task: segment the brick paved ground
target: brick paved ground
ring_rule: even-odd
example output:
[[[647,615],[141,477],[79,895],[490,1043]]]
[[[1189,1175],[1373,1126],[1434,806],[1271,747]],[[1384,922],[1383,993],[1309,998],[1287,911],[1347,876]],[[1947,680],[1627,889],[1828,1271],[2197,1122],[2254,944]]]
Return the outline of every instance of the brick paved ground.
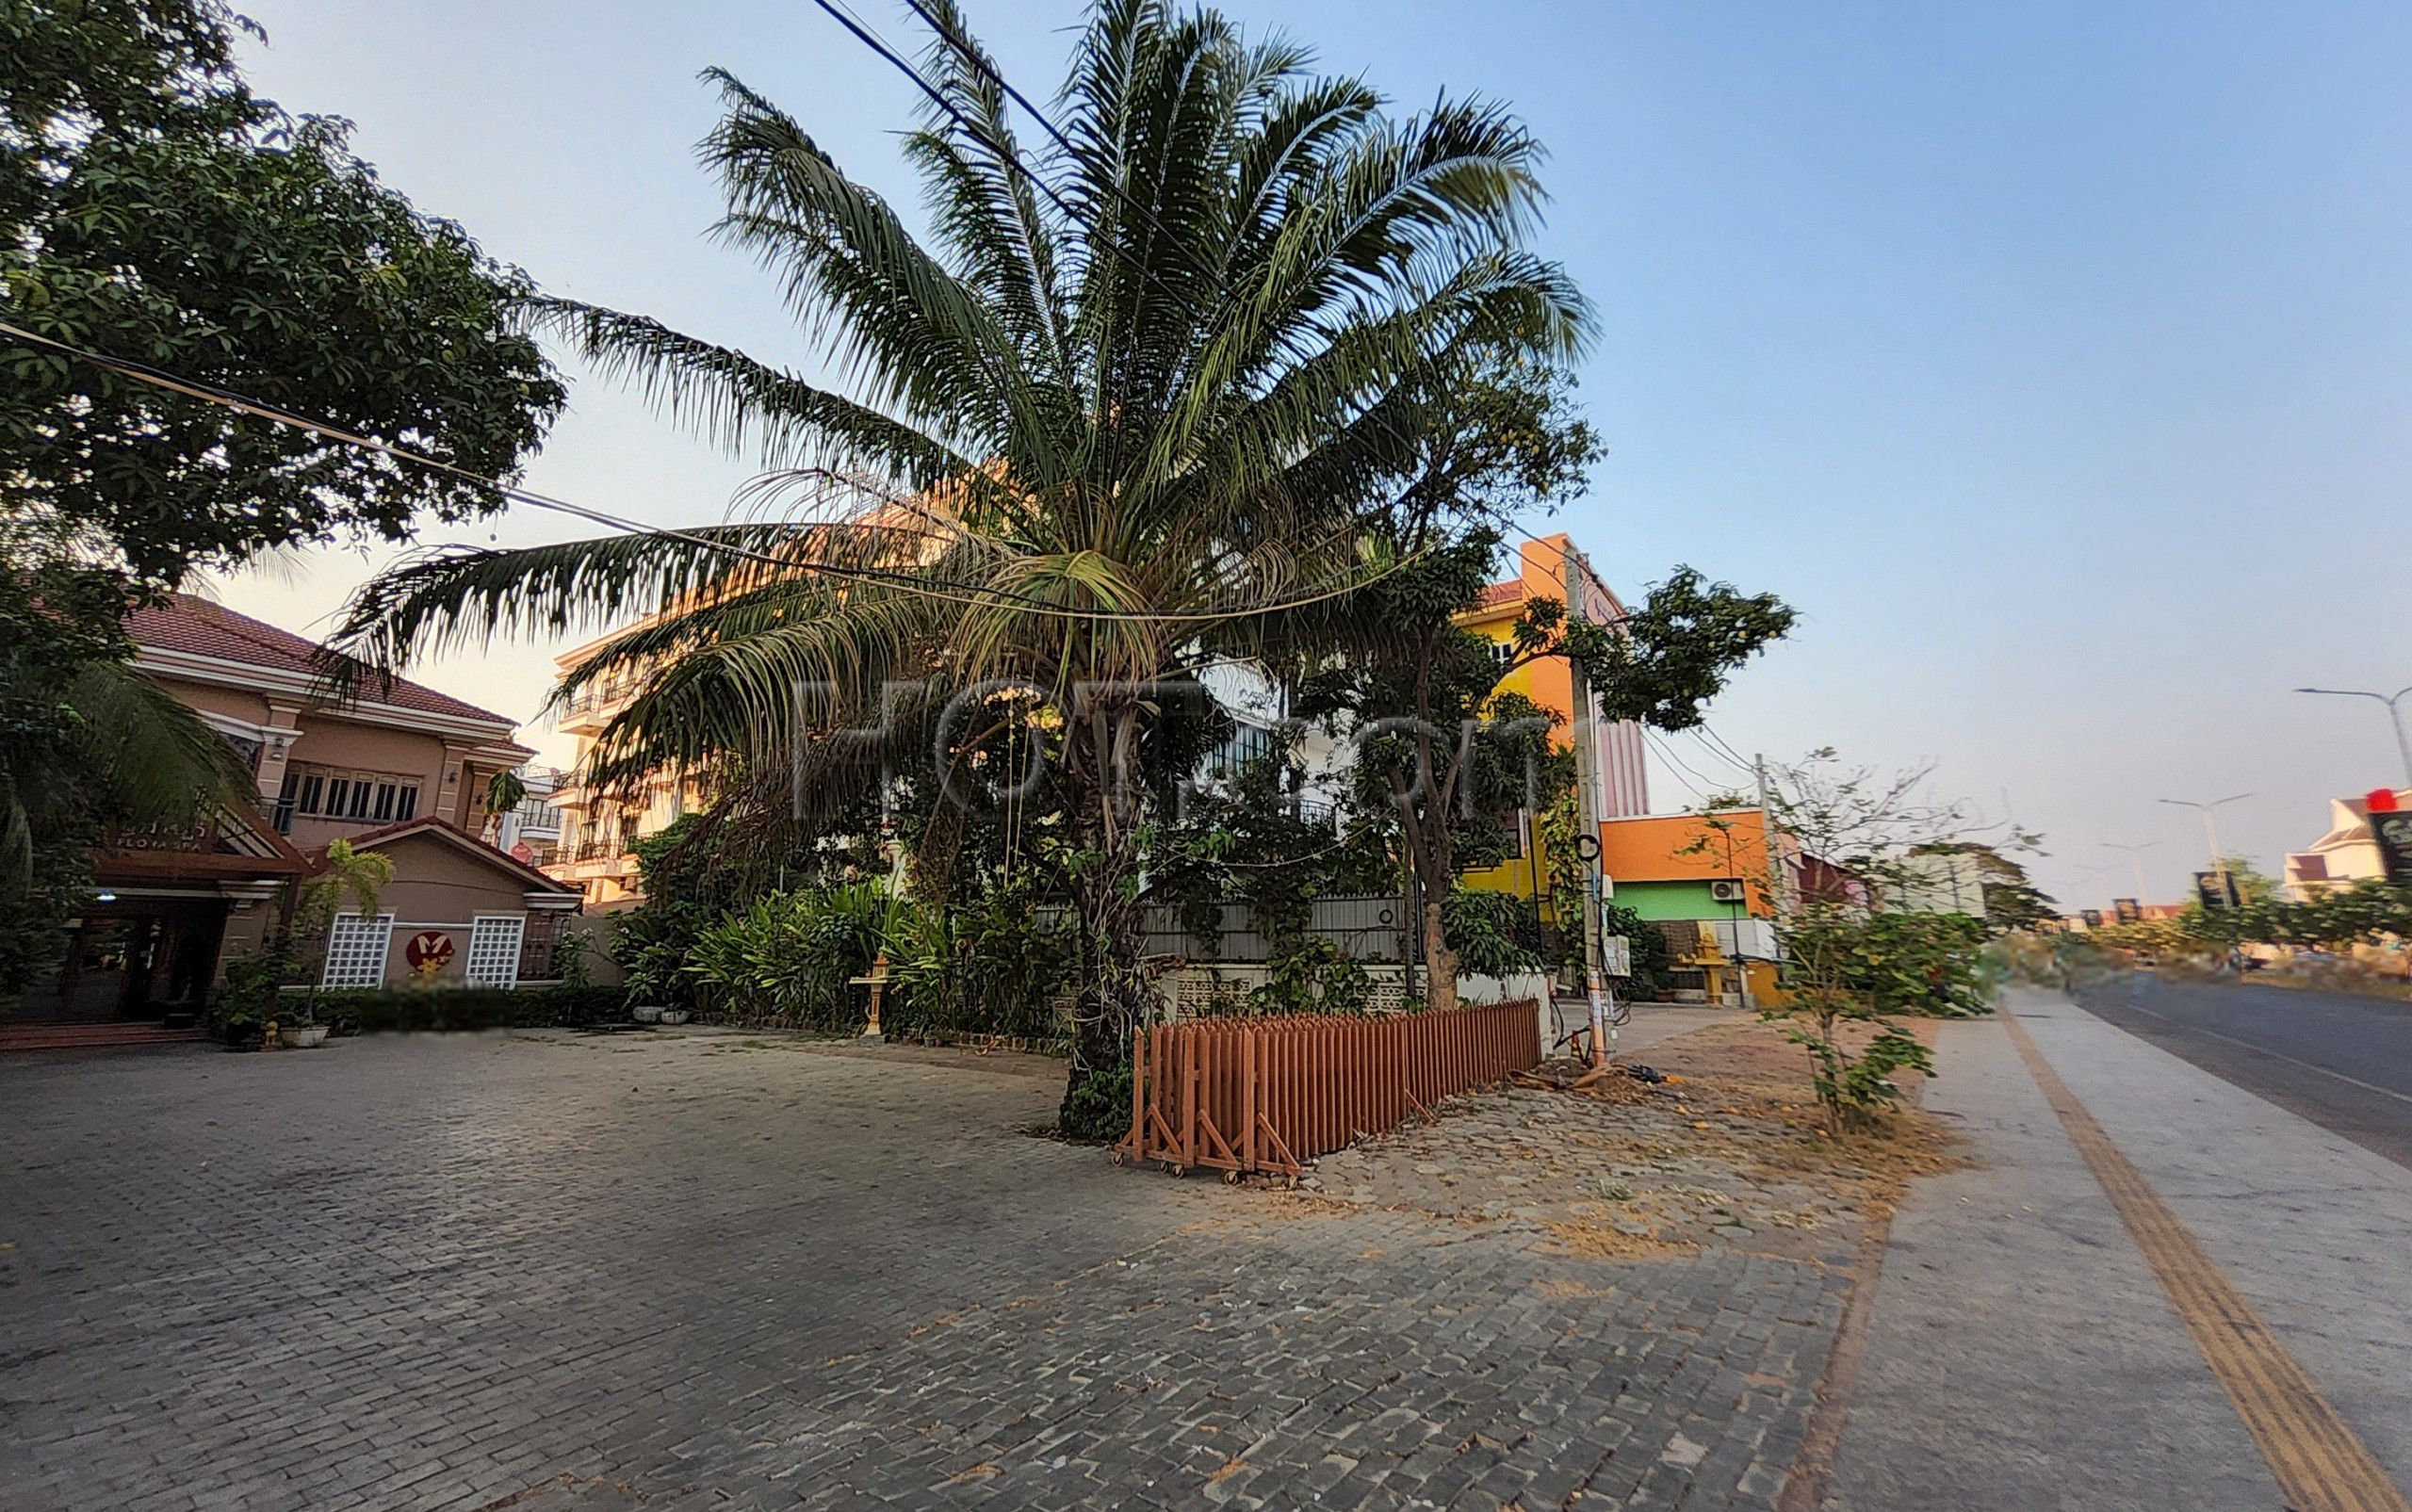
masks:
[[[200,1050],[0,1064],[0,1507],[440,1507],[1309,1505],[1767,1507],[1790,1462],[1836,1317],[1856,1217],[1760,1179],[1715,1190],[1663,1145],[1592,1152],[1704,1208],[1675,1235],[1647,1198],[1538,1176],[1598,1132],[1557,1094],[1507,1095],[1325,1170],[1325,1195],[1242,1191],[1112,1167],[1101,1155],[1018,1133],[1052,1111],[1061,1071],[1046,1061],[718,1036],[448,1035],[365,1040],[309,1054],[238,1057]],[[1436,1199],[1436,1180],[1481,1159],[1516,1166],[1531,1196],[1499,1206]],[[1633,1232],[1644,1259],[1583,1239]]]

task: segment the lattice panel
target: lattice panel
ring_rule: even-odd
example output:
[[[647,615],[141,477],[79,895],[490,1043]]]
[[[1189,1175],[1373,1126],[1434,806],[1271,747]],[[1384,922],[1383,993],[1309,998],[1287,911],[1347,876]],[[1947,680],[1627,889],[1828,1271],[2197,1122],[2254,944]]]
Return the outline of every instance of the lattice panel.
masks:
[[[481,916],[473,920],[465,967],[465,978],[471,984],[506,987],[514,986],[518,980],[526,920],[524,916]]]
[[[333,987],[374,987],[383,983],[395,915],[388,913],[370,917],[354,914],[338,915],[330,925],[322,985]]]

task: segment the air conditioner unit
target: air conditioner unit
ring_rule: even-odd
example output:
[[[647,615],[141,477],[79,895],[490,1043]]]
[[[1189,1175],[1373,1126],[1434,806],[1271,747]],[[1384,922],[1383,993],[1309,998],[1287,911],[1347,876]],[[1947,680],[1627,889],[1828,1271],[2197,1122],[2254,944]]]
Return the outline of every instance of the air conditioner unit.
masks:
[[[1746,902],[1746,885],[1738,879],[1719,879],[1710,882],[1710,894],[1713,901],[1722,903],[1740,903]]]

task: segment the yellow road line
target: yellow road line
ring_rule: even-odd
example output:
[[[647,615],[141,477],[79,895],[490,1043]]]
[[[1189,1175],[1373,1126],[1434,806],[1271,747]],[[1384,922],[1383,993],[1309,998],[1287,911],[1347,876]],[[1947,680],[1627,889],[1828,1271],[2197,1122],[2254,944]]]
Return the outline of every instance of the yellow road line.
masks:
[[[2188,1230],[2044,1059],[2013,1012],[2000,1015],[2012,1042],[2143,1254],[2265,1459],[2292,1512],[2412,1512],[2412,1504]]]

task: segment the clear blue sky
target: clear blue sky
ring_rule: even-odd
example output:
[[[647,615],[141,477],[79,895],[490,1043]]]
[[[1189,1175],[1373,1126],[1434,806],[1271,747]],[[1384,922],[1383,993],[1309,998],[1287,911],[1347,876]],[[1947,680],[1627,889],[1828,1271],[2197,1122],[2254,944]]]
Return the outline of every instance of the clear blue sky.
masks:
[[[2127,865],[2101,840],[2144,840],[2156,894],[2173,895],[2201,851],[2200,823],[2154,798],[2258,794],[2223,813],[2225,837],[2268,865],[2323,828],[2325,799],[2395,775],[2381,709],[2290,694],[2296,684],[2410,684],[2412,389],[2412,6],[2371,3],[1931,4],[1448,4],[1236,0],[1223,8],[1255,27],[1279,24],[1405,102],[1472,90],[1510,101],[1554,150],[1546,251],[1573,268],[1606,317],[1583,390],[1613,452],[1565,523],[1613,582],[1637,589],[1679,561],[1789,597],[1806,615],[1793,642],[1744,674],[1711,720],[1734,746],[1784,756],[1823,744],[1886,766],[1937,757],[1942,787],[2046,833],[2045,883],[2074,906],[2132,890]],[[725,64],[792,110],[856,177],[916,207],[893,147],[910,89],[807,3],[251,3],[271,43],[246,55],[259,87],[289,107],[348,115],[388,180],[552,286],[810,366],[763,277],[699,238],[716,205],[690,154],[713,116],[698,70]],[[602,382],[581,379],[533,484],[661,523],[716,517],[743,467],[693,446]],[[1066,0],[969,0],[970,14],[1016,82],[1052,89],[1079,7]],[[541,701],[546,648],[430,662],[425,676],[522,716]],[[367,570],[359,556],[327,555],[288,584],[238,583],[229,602],[306,629]],[[1661,807],[1739,776],[1686,738],[1652,779]],[[495,528],[505,542],[560,535],[542,517]],[[900,8],[860,5],[891,38],[911,35]]]

